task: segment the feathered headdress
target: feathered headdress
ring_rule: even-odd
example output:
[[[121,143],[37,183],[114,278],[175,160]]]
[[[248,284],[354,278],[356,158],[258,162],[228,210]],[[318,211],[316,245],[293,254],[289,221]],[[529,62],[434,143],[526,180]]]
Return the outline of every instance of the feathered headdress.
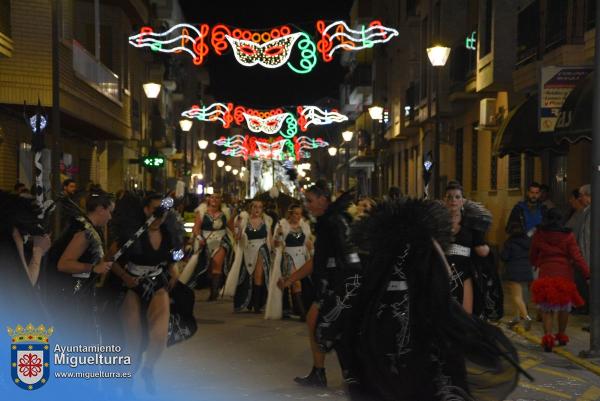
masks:
[[[3,240],[10,238],[12,241],[12,232],[15,227],[23,234],[36,235],[42,235],[46,232],[43,227],[43,221],[38,217],[41,211],[34,199],[13,194],[0,190],[0,239]]]

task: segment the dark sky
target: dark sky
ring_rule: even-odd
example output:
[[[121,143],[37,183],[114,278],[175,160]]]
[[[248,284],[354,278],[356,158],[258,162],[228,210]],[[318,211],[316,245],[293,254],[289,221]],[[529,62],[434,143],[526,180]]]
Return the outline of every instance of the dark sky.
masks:
[[[311,104],[323,97],[339,98],[339,85],[345,73],[345,69],[339,64],[339,58],[335,58],[329,63],[324,63],[319,56],[316,67],[309,74],[296,74],[285,65],[275,69],[268,69],[260,66],[246,67],[238,63],[231,51],[221,56],[216,56],[212,48],[205,62],[210,72],[211,86],[210,90],[217,101],[230,102],[256,108],[269,108],[288,105]],[[315,23],[318,19],[331,20],[348,19],[352,0],[316,0],[294,1],[280,0],[235,2],[224,0],[180,0],[188,23],[207,23],[212,26],[218,22],[236,27],[261,30],[285,24],[295,25],[312,36],[316,35]],[[294,48],[291,61],[299,51]]]

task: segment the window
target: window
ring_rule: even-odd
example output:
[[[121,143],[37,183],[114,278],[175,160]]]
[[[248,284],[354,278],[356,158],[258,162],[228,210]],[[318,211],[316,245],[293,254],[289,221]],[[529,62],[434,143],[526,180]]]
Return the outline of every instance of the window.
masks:
[[[484,13],[485,19],[483,28],[481,32],[480,49],[479,54],[481,58],[490,53],[492,49],[492,26],[493,22],[492,20],[493,4],[493,0],[486,0]]]
[[[545,36],[545,45],[546,51],[550,50],[565,43],[567,26],[568,6],[568,1],[547,1],[546,5]]]
[[[493,132],[492,135],[490,150],[491,157],[490,176],[490,190],[497,190],[497,174],[498,158],[494,151],[494,144],[496,140],[497,136],[497,132]]]
[[[409,16],[416,16],[417,14],[416,9],[417,11],[417,0],[407,0],[406,3],[406,15]]]
[[[593,29],[595,26],[596,12],[596,0],[588,0],[586,1],[585,10],[585,29],[588,30]]]
[[[472,138],[471,157],[472,163],[471,170],[471,191],[477,191],[478,189],[478,131],[475,129],[478,125],[478,121],[472,125]]]
[[[456,137],[455,139],[456,147],[455,159],[456,173],[455,177],[459,182],[463,183],[463,168],[464,146],[464,135],[463,128],[458,128],[455,133]]]
[[[10,5],[12,0],[0,0],[0,32],[4,35],[9,38],[11,37],[11,9]]]
[[[509,189],[521,189],[521,155],[509,155],[508,178],[508,185]]]
[[[535,1],[518,13],[517,34],[517,66],[528,63],[536,58],[539,44],[540,22],[539,18],[540,13],[539,6],[539,0],[535,0]]]

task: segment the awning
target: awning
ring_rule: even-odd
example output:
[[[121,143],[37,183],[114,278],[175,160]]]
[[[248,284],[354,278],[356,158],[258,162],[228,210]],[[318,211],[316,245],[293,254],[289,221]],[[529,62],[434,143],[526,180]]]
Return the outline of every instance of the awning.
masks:
[[[564,142],[575,143],[584,139],[592,141],[592,122],[593,100],[594,73],[592,72],[575,87],[568,95],[561,109],[554,133],[555,142]]]
[[[557,145],[554,140],[552,133],[540,133],[538,130],[538,110],[537,97],[531,96],[511,110],[506,118],[499,127],[494,145],[494,153],[501,157],[510,154],[519,154],[524,153],[538,155],[543,151],[547,149],[559,153],[566,153],[566,146]]]

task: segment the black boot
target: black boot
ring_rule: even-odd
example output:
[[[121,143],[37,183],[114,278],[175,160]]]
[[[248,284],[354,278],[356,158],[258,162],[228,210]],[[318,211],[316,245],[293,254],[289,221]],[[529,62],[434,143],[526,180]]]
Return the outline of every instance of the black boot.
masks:
[[[258,314],[261,313],[261,309],[263,304],[263,295],[264,289],[262,285],[253,285],[253,292],[252,297],[254,313]]]
[[[293,293],[293,297],[295,305],[300,317],[300,321],[304,322],[305,320],[306,322],[306,312],[303,301],[301,292]]]
[[[297,383],[303,386],[323,387],[327,387],[327,381],[325,372],[325,368],[319,368],[313,367],[311,371],[308,376],[302,377],[297,377],[293,380]]]
[[[289,319],[292,311],[292,306],[291,308],[290,301],[289,292],[288,288],[285,288],[282,293],[282,319]]]
[[[219,290],[221,286],[221,281],[222,275],[220,274],[214,274],[211,278],[210,294],[208,300],[207,298],[207,302],[212,302],[218,300]]]

